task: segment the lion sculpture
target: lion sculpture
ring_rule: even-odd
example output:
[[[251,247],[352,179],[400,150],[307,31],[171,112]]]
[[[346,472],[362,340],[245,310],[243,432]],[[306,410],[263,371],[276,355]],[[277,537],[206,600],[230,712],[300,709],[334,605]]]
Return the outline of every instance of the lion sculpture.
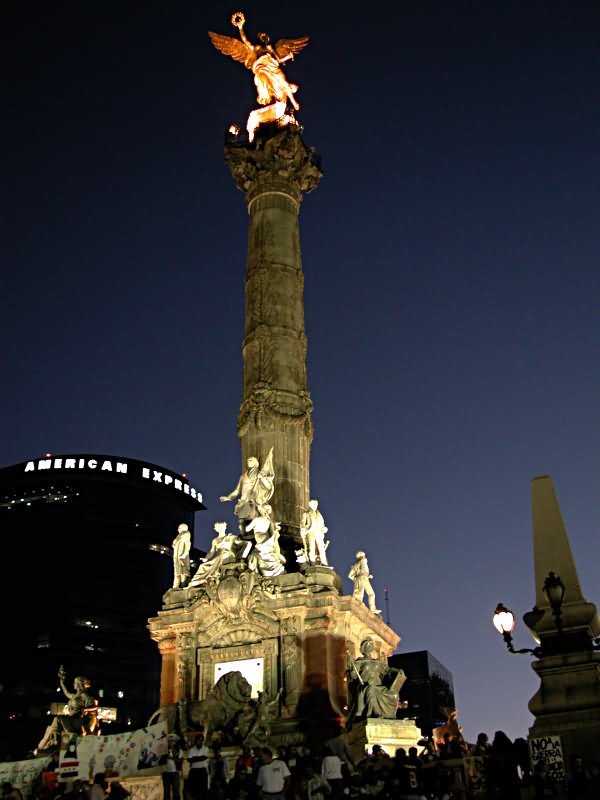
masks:
[[[220,678],[204,700],[188,704],[188,715],[191,723],[205,726],[207,736],[212,738],[216,735],[222,737],[223,743],[232,743],[236,739],[238,716],[247,706],[251,697],[251,686],[241,672],[235,671],[225,674]]]

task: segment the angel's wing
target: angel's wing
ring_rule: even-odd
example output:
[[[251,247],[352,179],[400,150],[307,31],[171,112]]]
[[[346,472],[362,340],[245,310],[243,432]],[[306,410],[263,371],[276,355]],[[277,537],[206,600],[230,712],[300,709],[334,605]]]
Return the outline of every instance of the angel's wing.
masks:
[[[229,56],[235,60],[243,63],[246,68],[251,69],[256,57],[254,51],[239,40],[228,36],[219,34],[209,31],[208,34],[215,48],[224,54]]]
[[[278,40],[274,47],[276,53],[279,58],[282,59],[289,55],[294,56],[298,54],[309,42],[309,36],[304,36],[292,39],[282,39]]]

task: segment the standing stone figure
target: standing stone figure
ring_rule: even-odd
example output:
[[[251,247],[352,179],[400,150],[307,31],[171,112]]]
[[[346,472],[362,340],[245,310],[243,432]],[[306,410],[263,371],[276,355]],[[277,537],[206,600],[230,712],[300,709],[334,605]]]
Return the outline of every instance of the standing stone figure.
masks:
[[[88,693],[91,683],[87,677],[79,676],[74,679],[74,692],[68,691],[65,684],[66,672],[61,664],[58,673],[59,681],[63,692],[68,700],[63,713],[54,717],[51,724],[47,728],[43,738],[38,745],[36,753],[59,745],[61,732],[74,733],[78,735],[93,734],[96,730],[98,725],[97,714],[98,701]]]
[[[318,556],[320,564],[324,566],[328,566],[326,551],[325,534],[328,530],[321,512],[318,511],[318,501],[315,499],[310,500],[308,509],[304,512],[301,524],[301,534],[308,561],[312,564],[315,564]]]
[[[230,493],[219,498],[221,502],[227,502],[239,496],[234,512],[238,519],[241,534],[245,533],[247,523],[263,514],[264,507],[272,497],[274,489],[273,449],[272,447],[261,469],[258,459],[252,456],[247,459],[247,471],[241,475],[235,488]]]
[[[174,574],[173,588],[182,588],[189,582],[190,574],[190,561],[189,556],[191,545],[191,534],[187,524],[183,523],[178,526],[178,532],[172,543]]]
[[[376,608],[375,599],[375,594],[370,581],[373,577],[370,573],[365,551],[356,551],[356,560],[351,569],[348,576],[354,583],[353,597],[361,603],[366,592],[370,610],[375,613],[380,614],[380,610]]]

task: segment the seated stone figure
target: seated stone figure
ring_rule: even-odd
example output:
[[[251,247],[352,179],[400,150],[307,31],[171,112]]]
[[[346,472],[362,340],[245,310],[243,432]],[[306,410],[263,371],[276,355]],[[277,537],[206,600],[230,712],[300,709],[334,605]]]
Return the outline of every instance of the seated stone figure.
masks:
[[[68,691],[65,684],[66,673],[62,665],[59,669],[58,675],[61,687],[68,701],[65,707],[65,713],[54,717],[38,746],[36,752],[47,750],[59,746],[61,733],[66,732],[81,735],[95,734],[99,732],[97,716],[98,701],[87,693],[92,683],[88,678],[79,676],[74,679],[74,692]]]
[[[282,554],[279,545],[279,525],[271,520],[272,509],[269,505],[265,505],[262,513],[246,525],[246,532],[254,533],[254,545],[248,557],[248,566],[250,570],[257,572],[264,577],[275,577],[285,572],[285,558]]]
[[[389,667],[387,663],[372,657],[373,641],[369,636],[360,646],[362,656],[355,660],[349,659],[347,675],[350,698],[349,709],[347,717],[347,726],[350,727],[355,720],[376,717],[394,719],[399,705],[399,691],[406,679],[404,671]]]
[[[217,576],[222,565],[236,560],[236,549],[240,542],[239,538],[236,534],[226,533],[226,522],[216,522],[213,527],[217,535],[212,541],[210,550],[205,557],[201,559],[201,564],[189,584],[190,587],[199,586],[206,582],[209,578]]]

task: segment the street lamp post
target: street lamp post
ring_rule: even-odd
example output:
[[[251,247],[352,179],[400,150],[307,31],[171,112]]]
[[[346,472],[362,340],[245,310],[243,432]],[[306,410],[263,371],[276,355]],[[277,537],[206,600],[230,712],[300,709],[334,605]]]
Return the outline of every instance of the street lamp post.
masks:
[[[547,655],[556,655],[582,650],[600,650],[600,638],[595,640],[586,635],[565,633],[562,624],[562,606],[565,594],[566,588],[558,575],[551,570],[543,583],[543,591],[546,596],[556,623],[557,636],[546,638],[538,647],[515,649],[513,645],[513,634],[516,624],[513,612],[501,603],[497,605],[493,617],[493,623],[498,633],[502,635],[508,650],[514,654],[530,654],[537,658]],[[530,628],[534,628],[544,615],[544,611],[535,606],[532,610],[524,615],[524,621]]]
[[[565,591],[565,587],[560,578],[551,570],[543,583],[543,591],[547,598],[555,618],[558,632],[562,634],[562,607]]]
[[[540,686],[527,705],[535,719],[529,731],[529,740],[533,751],[540,753],[550,737],[553,742],[559,736],[564,764],[574,755],[582,756],[588,764],[597,757],[600,732],[600,617],[595,605],[584,597],[552,480],[547,475],[532,480],[533,539],[535,582],[535,606],[522,617],[536,641],[537,647],[516,649],[513,643],[515,620],[513,612],[502,604],[498,605],[493,616],[494,627],[503,638],[510,653],[532,655],[531,665],[540,680]]]
[[[512,634],[516,624],[513,612],[501,603],[499,603],[496,608],[493,618],[493,623],[496,629],[503,637],[509,652],[516,654],[531,654],[537,657],[541,656],[541,648],[523,648],[515,650],[513,644],[513,638]]]

